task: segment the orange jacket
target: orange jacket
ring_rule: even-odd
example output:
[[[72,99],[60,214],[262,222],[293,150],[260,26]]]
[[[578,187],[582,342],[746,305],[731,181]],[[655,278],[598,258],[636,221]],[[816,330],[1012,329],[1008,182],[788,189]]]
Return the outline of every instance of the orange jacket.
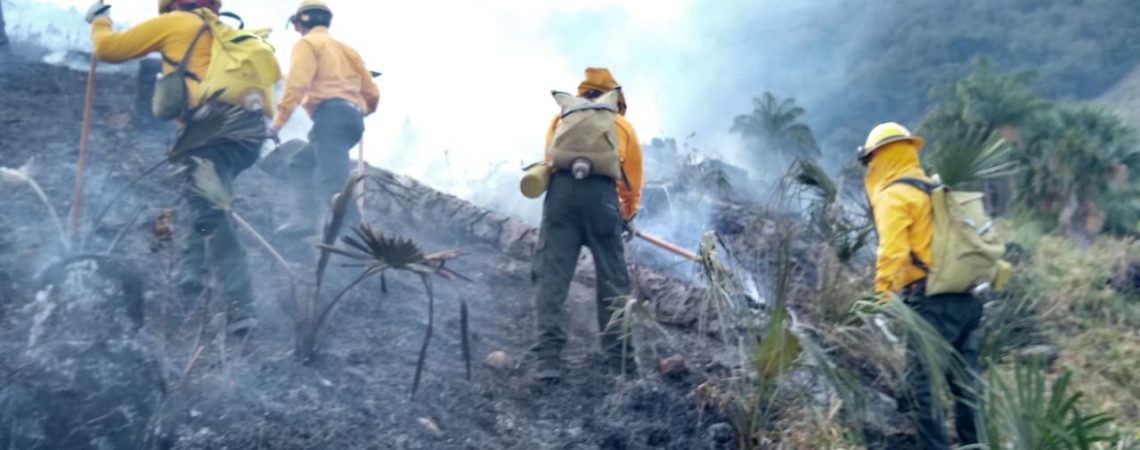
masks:
[[[912,186],[892,183],[901,178],[915,178],[929,181],[919,162],[918,150],[913,143],[903,141],[890,144],[874,152],[868,164],[864,183],[873,211],[879,241],[876,261],[875,289],[879,294],[897,293],[909,285],[926,277],[926,272],[915,264],[914,256],[925,266],[929,267],[931,259],[931,244],[933,236],[933,221],[932,206],[929,195]]]
[[[621,207],[623,220],[631,220],[639,210],[643,182],[642,151],[636,134],[631,124],[621,115],[616,115],[615,122],[618,139],[618,151],[625,179],[617,181],[617,191]],[[554,118],[548,130],[546,138],[546,148],[550,150],[560,115]],[[545,161],[549,164],[552,160],[552,156],[548,150],[545,156]]]
[[[183,58],[192,41],[204,24],[203,19],[194,13],[182,11],[173,11],[148,20],[128,30],[121,32],[113,32],[111,19],[104,17],[98,18],[92,23],[91,34],[94,56],[100,60],[110,62],[121,62],[145,56],[152,52],[161,52],[164,61],[163,74],[169,74]],[[208,31],[199,40],[192,51],[187,69],[201,79],[205,75],[210,63],[211,55],[212,37]],[[187,82],[190,106],[196,107],[200,99],[200,84],[189,78]]]
[[[321,102],[334,98],[340,98],[355,103],[365,116],[376,111],[380,95],[379,91],[362,59],[356,51],[331,37],[326,27],[314,27],[293,46],[290,69],[286,81],[283,96],[279,102],[273,125],[278,128],[284,126],[299,105],[303,105],[311,117]]]

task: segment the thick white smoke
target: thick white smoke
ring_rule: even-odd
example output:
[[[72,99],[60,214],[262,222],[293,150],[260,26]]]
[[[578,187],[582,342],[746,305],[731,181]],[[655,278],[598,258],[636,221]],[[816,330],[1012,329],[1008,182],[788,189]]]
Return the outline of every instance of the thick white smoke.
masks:
[[[822,2],[798,3],[732,0],[701,2],[694,0],[588,0],[567,2],[434,0],[387,2],[330,0],[334,13],[333,34],[358,49],[372,70],[381,71],[381,110],[367,120],[366,160],[376,165],[411,175],[445,191],[534,220],[541,206],[520,196],[515,186],[520,167],[541,157],[545,130],[556,109],[549,90],[574,90],[586,66],[608,66],[625,88],[630,106],[628,116],[644,143],[657,136],[684,137],[696,132],[695,145],[743,165],[753,163],[739,155],[739,140],[727,132],[733,116],[751,110],[750,99],[766,89],[783,96],[795,95],[810,107],[821,100],[840,74],[839,48],[803,36],[820,36]],[[16,37],[37,35],[45,44],[83,49],[88,44],[82,13],[91,2],[81,0],[10,0],[5,14]],[[272,39],[286,68],[296,33],[284,26],[295,5],[293,1],[225,0],[225,9],[241,14],[251,27],[274,27]],[[155,15],[156,0],[110,0],[112,15],[120,27]],[[301,137],[308,126],[305,114],[297,114],[284,137]]]

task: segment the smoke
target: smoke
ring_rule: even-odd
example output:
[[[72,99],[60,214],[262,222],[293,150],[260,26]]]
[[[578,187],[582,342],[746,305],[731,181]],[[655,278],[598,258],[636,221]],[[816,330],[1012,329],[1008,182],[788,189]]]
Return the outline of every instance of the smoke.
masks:
[[[586,66],[608,66],[625,89],[630,106],[628,116],[644,144],[654,138],[691,136],[693,145],[754,172],[773,169],[760,166],[741,147],[738,137],[727,132],[734,116],[751,111],[751,99],[767,89],[782,97],[793,96],[809,110],[804,119],[810,125],[826,117],[821,113],[848,76],[844,70],[861,40],[850,34],[827,33],[829,28],[859,29],[851,24],[865,16],[846,0],[793,2],[733,0],[702,2],[693,0],[534,2],[524,0],[387,2],[329,1],[335,16],[331,33],[359,51],[371,69],[384,73],[378,80],[382,94],[379,111],[366,120],[365,157],[369,163],[413,176],[441,190],[536,222],[541,206],[520,196],[516,186],[521,167],[542,158],[545,131],[557,109],[548,91],[575,89]],[[50,0],[65,12],[32,0],[15,0],[7,14],[15,36],[30,36],[37,25],[69,38],[45,42],[52,46],[86,47],[86,26],[80,17],[90,2],[79,0]],[[274,27],[271,39],[287,69],[290,49],[299,36],[284,25],[295,3],[254,0],[225,0],[224,9],[239,13],[250,27]],[[120,27],[154,16],[155,0],[112,0],[112,15]],[[304,114],[296,114],[283,134],[285,138],[303,137],[309,124]]]

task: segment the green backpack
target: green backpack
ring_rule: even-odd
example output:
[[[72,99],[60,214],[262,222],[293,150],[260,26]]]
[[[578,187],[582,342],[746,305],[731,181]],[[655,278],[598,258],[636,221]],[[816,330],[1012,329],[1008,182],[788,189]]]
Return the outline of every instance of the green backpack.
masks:
[[[984,194],[980,192],[954,191],[940,184],[913,178],[903,178],[890,183],[912,186],[928,194],[931,199],[933,219],[933,237],[931,245],[931,264],[927,267],[918,266],[927,271],[926,286],[926,295],[971,293],[977,295],[989,290],[1000,288],[1008,276],[1009,265],[1001,259],[1005,251],[1005,245],[994,228],[994,223],[985,211]]]

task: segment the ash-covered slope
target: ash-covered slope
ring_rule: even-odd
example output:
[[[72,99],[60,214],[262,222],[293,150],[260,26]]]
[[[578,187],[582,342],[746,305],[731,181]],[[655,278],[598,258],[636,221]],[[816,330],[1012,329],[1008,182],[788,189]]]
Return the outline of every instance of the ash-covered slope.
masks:
[[[698,421],[697,403],[690,395],[704,365],[714,358],[711,343],[691,331],[697,294],[686,285],[650,270],[637,269],[638,297],[653,301],[665,323],[676,325],[669,340],[650,339],[641,346],[642,379],[621,384],[606,372],[596,349],[590,262],[584,257],[567,306],[570,320],[566,381],[555,387],[534,385],[526,373],[526,350],[534,339],[530,257],[537,231],[522,223],[430,189],[409,178],[370,168],[365,219],[382,232],[410,237],[428,251],[461,247],[465,254],[448,266],[475,282],[437,282],[436,326],[419,395],[410,400],[411,378],[427,321],[427,302],[417,278],[389,273],[384,294],[378,279],[362,284],[343,303],[322,335],[317,361],[305,368],[292,358],[293,323],[279,305],[288,294],[285,272],[242,230],[255,275],[261,328],[246,342],[225,341],[215,316],[217,305],[179,304],[170,293],[171,245],[153,230],[154,219],[177,202],[174,184],[161,169],[116,200],[102,224],[90,220],[129,180],[160,158],[174,136],[170,126],[151,123],[138,114],[140,81],[131,75],[99,75],[84,200],[84,246],[65,253],[43,206],[26,186],[5,184],[0,193],[0,405],[9,413],[0,419],[0,448],[96,448],[115,432],[145,448],[510,449],[580,449],[717,448],[726,435],[697,429],[718,423],[712,411]],[[126,338],[145,357],[116,364],[117,373],[158,366],[163,382],[156,385],[128,384],[138,399],[156,398],[154,407],[116,416],[114,404],[104,417],[85,417],[84,398],[106,402],[106,383],[80,377],[62,378],[71,402],[36,402],[35,414],[18,406],[36,391],[62,387],[28,377],[30,366],[43,373],[68,374],[68,363],[35,361],[28,339],[36,323],[66,320],[44,289],[54,278],[37,276],[68,254],[105,253],[142,283],[143,327]],[[35,177],[55,207],[65,215],[73,187],[85,74],[36,62],[16,61],[0,73],[0,166],[16,168],[35,156]],[[255,167],[240,175],[236,184],[237,210],[263,233],[276,228],[279,182]],[[466,381],[460,346],[458,304],[460,296],[471,305],[473,370]],[[689,354],[690,375],[666,379],[654,373],[654,356],[679,353]],[[483,356],[500,349],[519,361],[517,369],[498,370],[483,363]],[[356,273],[334,261],[328,286],[345,286]],[[50,430],[68,427],[67,419],[85,424],[67,441]],[[299,261],[302,278],[311,278],[310,261]],[[102,357],[95,350],[62,361]],[[40,340],[55,338],[39,329]],[[93,337],[87,349],[101,348]],[[270,239],[283,247],[297,244]]]

